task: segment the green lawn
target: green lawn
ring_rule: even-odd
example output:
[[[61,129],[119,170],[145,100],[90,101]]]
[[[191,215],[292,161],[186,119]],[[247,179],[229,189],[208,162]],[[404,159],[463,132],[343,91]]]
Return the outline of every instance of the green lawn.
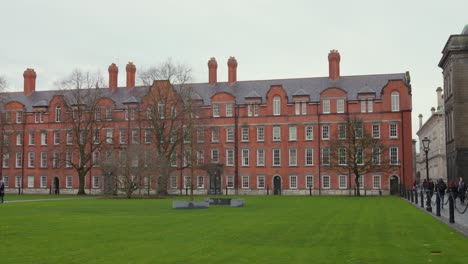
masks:
[[[444,224],[397,197],[277,197],[269,196],[257,197],[247,196],[245,208],[233,208],[222,206],[214,206],[208,209],[188,210],[171,210],[171,199],[147,200],[131,200],[89,199],[0,204],[0,263],[139,263],[320,263],[466,263],[468,258],[468,239],[455,232]],[[441,251],[435,255],[430,251]]]

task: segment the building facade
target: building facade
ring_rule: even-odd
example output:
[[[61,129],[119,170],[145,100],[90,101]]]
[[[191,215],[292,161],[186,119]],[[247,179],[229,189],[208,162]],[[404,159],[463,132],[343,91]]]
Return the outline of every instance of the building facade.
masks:
[[[446,158],[445,122],[445,116],[444,101],[442,93],[442,90],[439,86],[436,91],[437,93],[437,101],[438,103],[437,108],[433,107],[431,109],[431,115],[428,120],[424,123],[422,114],[419,115],[419,130],[417,131],[419,146],[419,154],[416,155],[416,181],[419,182],[427,178],[426,161],[425,153],[423,147],[422,140],[426,137],[431,140],[429,147],[428,157],[429,177],[434,180],[441,178],[447,183]]]
[[[208,82],[189,84],[193,91],[192,98],[200,104],[200,108],[207,120],[202,127],[205,136],[199,139],[206,148],[199,154],[206,163],[221,165],[222,169],[212,174],[197,169],[194,185],[195,193],[282,194],[352,194],[355,186],[353,173],[338,172],[329,165],[331,140],[348,116],[363,120],[363,129],[371,134],[374,140],[381,140],[388,148],[378,154],[377,159],[388,163],[379,170],[364,174],[360,179],[362,193],[373,194],[397,192],[400,185],[410,186],[413,179],[413,161],[411,119],[412,101],[410,80],[408,73],[349,76],[340,76],[340,55],[335,49],[328,54],[329,77],[244,81],[237,81],[237,60],[231,56],[228,61],[228,82],[217,82],[217,61],[213,58],[208,61]],[[36,72],[28,68],[24,73],[24,92],[7,93],[8,100],[4,107],[6,124],[5,131],[10,148],[5,147],[2,174],[9,191],[38,192],[49,192],[55,181],[59,184],[62,192],[75,192],[78,185],[76,171],[66,166],[57,166],[52,158],[54,145],[68,144],[67,126],[59,119],[66,107],[63,97],[56,95],[56,91],[35,91]],[[126,66],[127,76],[127,87],[117,87],[118,67],[113,63],[109,68],[109,88],[100,88],[102,95],[99,110],[106,128],[100,136],[114,138],[117,150],[122,145],[151,143],[145,139],[137,140],[122,137],[138,136],[144,137],[144,133],[136,130],[129,117],[130,106],[144,104],[144,98],[153,87],[135,86],[135,66],[130,63]],[[95,167],[86,175],[85,186],[92,193],[102,193],[106,176],[101,167]],[[188,169],[177,171],[170,177],[169,193],[177,194],[184,193],[187,186]],[[158,183],[151,181],[147,190],[153,190]]]
[[[445,110],[446,134],[447,175],[449,181],[454,180],[458,177],[463,177],[466,182],[468,179],[468,122],[466,122],[466,114],[468,110],[468,25],[464,29],[460,35],[451,35],[444,46],[441,59],[438,66],[443,69]]]

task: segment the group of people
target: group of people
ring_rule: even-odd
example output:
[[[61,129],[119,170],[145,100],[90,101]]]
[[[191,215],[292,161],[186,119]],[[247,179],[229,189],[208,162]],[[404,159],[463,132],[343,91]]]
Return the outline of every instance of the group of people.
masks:
[[[459,177],[459,181],[455,183],[455,181],[450,181],[449,188],[442,178],[439,179],[435,185],[431,178],[428,182],[425,178],[422,184],[423,190],[428,193],[429,197],[433,196],[434,191],[437,191],[441,200],[441,206],[443,209],[445,192],[449,191],[452,195],[455,201],[458,197],[463,205],[464,204],[467,190],[467,187],[462,177]]]

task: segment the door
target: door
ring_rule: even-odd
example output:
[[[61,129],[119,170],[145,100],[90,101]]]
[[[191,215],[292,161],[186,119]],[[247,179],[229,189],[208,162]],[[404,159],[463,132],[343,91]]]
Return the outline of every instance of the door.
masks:
[[[279,176],[275,176],[273,180],[273,185],[274,195],[281,195],[281,177]]]
[[[215,173],[210,175],[210,194],[215,195],[220,195],[221,193],[221,177],[219,173]]]
[[[55,194],[59,194],[60,181],[58,177],[54,177],[53,184],[53,193]]]
[[[390,181],[390,193],[391,195],[395,195],[399,194],[399,179],[396,175],[392,175]]]

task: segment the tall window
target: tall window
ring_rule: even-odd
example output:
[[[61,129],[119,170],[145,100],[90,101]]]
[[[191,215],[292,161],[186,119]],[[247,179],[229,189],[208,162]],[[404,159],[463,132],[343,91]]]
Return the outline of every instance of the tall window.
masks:
[[[372,98],[368,98],[367,100],[368,106],[368,112],[371,113],[373,112],[373,100]]]
[[[273,115],[280,115],[280,98],[279,96],[275,96],[273,99]]]
[[[72,182],[73,184],[72,180],[73,180],[72,176],[66,176],[66,188],[72,188]]]
[[[125,129],[120,129],[120,144],[126,144],[127,140],[127,130]]]
[[[363,124],[360,122],[359,122],[355,124],[355,137],[358,138],[362,138],[363,136]]]
[[[22,167],[23,157],[23,153],[21,152],[16,152],[16,161],[15,159],[16,163],[15,166],[16,168],[20,168]]]
[[[73,153],[69,151],[68,151],[64,154],[66,154],[65,165],[66,168],[68,168],[72,167],[72,163],[73,155],[72,155]]]
[[[158,103],[158,108],[157,106],[158,111],[159,119],[165,119],[165,115],[166,107],[164,103]]]
[[[101,119],[101,109],[100,107],[96,107],[95,110],[95,120],[100,121]]]
[[[329,125],[322,125],[322,139],[324,140],[328,140],[330,137]]]
[[[204,177],[202,176],[197,176],[197,188],[202,189],[204,188]]]
[[[325,99],[322,101],[323,105],[323,113],[326,114],[330,113],[330,101],[329,99]]]
[[[33,131],[29,132],[29,145],[35,145],[35,133],[36,132]]]
[[[151,130],[149,129],[145,129],[144,134],[144,143],[146,144],[150,144],[151,142]],[[112,135],[112,129],[111,131],[111,137]],[[112,138],[111,141],[112,143]],[[107,144],[107,141],[106,142]]]
[[[298,115],[306,115],[307,113],[307,102],[303,101],[299,101],[295,102],[295,114]]]
[[[372,163],[375,165],[380,165],[381,161],[380,155],[381,157],[380,148],[378,147],[373,147],[372,150]]]
[[[322,188],[325,189],[330,189],[330,176],[328,175],[323,175],[322,178]]]
[[[8,153],[4,153],[3,156],[3,168],[9,168],[10,158],[10,154]]]
[[[344,113],[344,99],[337,99],[337,113]]]
[[[131,134],[132,132],[132,138],[131,136],[132,142],[132,144],[138,144],[139,142],[139,131],[136,129],[132,129]]]
[[[247,127],[243,127],[241,131],[242,131],[242,141],[244,142],[248,142],[249,140],[249,128]]]
[[[248,104],[248,116],[258,116],[259,114],[259,105],[257,104]]]
[[[60,144],[60,131],[57,130],[53,132],[54,136],[54,145],[56,145]]]
[[[265,187],[265,176],[263,175],[257,175],[257,188],[260,189],[264,189]]]
[[[217,149],[212,149],[211,152],[211,162],[214,163],[218,163],[219,161],[219,150]]]
[[[321,149],[321,155],[322,165],[330,165],[330,149],[329,147],[325,147]]]
[[[55,122],[61,122],[61,107],[59,106],[58,105],[55,109]]]
[[[361,102],[361,112],[364,113],[366,112],[366,105],[367,107],[366,103],[367,103],[366,99],[361,99],[360,104]]]
[[[363,149],[362,147],[358,147],[357,149],[356,147],[356,161],[357,165],[363,165],[364,163],[364,156]]]
[[[365,175],[363,174],[362,173],[358,179],[359,185],[359,189],[364,189],[365,185]]]
[[[42,188],[46,188],[47,186],[47,176],[41,176],[40,179],[40,187]]]
[[[243,175],[241,181],[242,179],[242,189],[248,189],[249,187],[249,176]]]
[[[290,189],[297,189],[297,175],[290,175],[289,179],[290,181]]]
[[[17,111],[16,114],[16,123],[22,123],[23,116],[23,112],[21,111]]]
[[[43,151],[44,152],[40,152],[40,167],[42,168],[46,168],[47,166],[47,152]]]
[[[343,166],[347,164],[346,149],[347,148],[339,148],[338,151],[338,164]]]
[[[233,142],[234,140],[234,128],[232,127],[227,127],[226,130],[226,142]]]
[[[297,139],[297,126],[289,126],[289,141],[296,141]]]
[[[379,175],[373,175],[373,189],[381,189],[381,176]]]
[[[28,168],[33,168],[35,164],[35,152],[28,152]]]
[[[233,109],[233,104],[231,103],[227,103],[226,106],[226,117],[232,117]]]
[[[297,166],[297,149],[295,148],[290,148],[289,151],[289,166]]]
[[[339,124],[338,127],[338,138],[341,139],[346,139],[346,125],[344,124]]]
[[[249,149],[242,149],[242,166],[249,166]]]
[[[113,130],[111,129],[106,129],[106,144],[112,144],[113,142]]]
[[[313,140],[313,126],[311,125],[306,125],[305,128],[305,140]]]
[[[395,92],[392,92],[391,97],[391,103],[392,111],[394,112],[399,111],[399,93],[397,91],[393,91]]]
[[[97,176],[93,176],[93,183],[92,187],[95,188],[99,188],[99,177]]]
[[[313,161],[313,148],[308,147],[306,148],[305,149],[305,165],[308,166],[313,166],[314,162]]]
[[[213,103],[213,117],[219,117],[220,115],[220,104],[218,103]]]
[[[390,132],[390,138],[396,138],[398,137],[397,130],[397,124],[395,123],[390,123],[390,130],[389,128]]]
[[[257,149],[257,166],[265,166],[265,150],[263,149]]]
[[[273,141],[281,141],[281,131],[279,126],[274,126],[273,129]]]
[[[219,128],[217,127],[212,127],[212,142],[219,142]]]
[[[67,145],[71,145],[73,142],[73,137],[72,130],[67,130],[67,136],[66,141]]]
[[[281,164],[281,158],[280,149],[276,148],[272,150],[273,154],[273,166],[280,166]]]
[[[234,150],[232,149],[227,149],[226,152],[226,166],[233,166],[234,164]]]
[[[107,107],[106,110],[105,116],[106,114],[106,120],[112,120],[112,109],[111,107]]]
[[[347,175],[339,175],[339,188],[342,189],[346,189],[347,185]]]
[[[59,152],[53,152],[52,167],[55,168],[59,168]]]
[[[16,145],[18,146],[22,145],[23,141],[23,137],[22,133],[17,133],[16,136]]]
[[[380,138],[380,124],[372,124],[372,137],[375,138]]]
[[[390,164],[394,165],[398,165],[398,147],[390,147]]]
[[[313,175],[308,175],[304,176],[307,178],[305,180],[306,184],[306,188],[309,188],[307,189],[312,188],[312,189],[314,188],[313,179]]]
[[[226,184],[227,188],[234,188],[234,177],[233,175],[229,175],[227,176],[226,177]]]
[[[259,141],[263,142],[264,140],[264,127],[262,126],[258,126],[257,129],[257,141]]]

